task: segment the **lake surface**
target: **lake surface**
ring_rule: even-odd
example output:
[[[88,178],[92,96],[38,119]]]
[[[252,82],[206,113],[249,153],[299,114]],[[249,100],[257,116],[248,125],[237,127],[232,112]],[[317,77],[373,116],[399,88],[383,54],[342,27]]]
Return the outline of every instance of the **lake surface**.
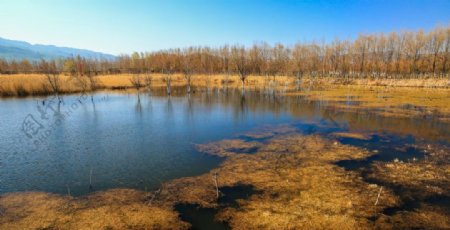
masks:
[[[182,177],[200,175],[218,166],[223,159],[199,153],[195,148],[197,144],[229,138],[239,138],[240,134],[266,126],[288,124],[297,128],[301,133],[326,135],[338,131],[371,132],[370,140],[359,140],[351,138],[338,138],[342,143],[360,146],[380,153],[362,162],[339,162],[340,166],[350,169],[360,168],[375,160],[391,161],[395,158],[405,159],[419,158],[423,155],[414,149],[404,147],[417,142],[448,145],[450,125],[430,115],[426,117],[403,118],[382,116],[370,110],[347,111],[328,106],[327,101],[310,101],[300,96],[283,96],[251,91],[242,96],[240,90],[218,90],[196,91],[192,96],[184,95],[185,89],[179,88],[170,98],[161,91],[155,90],[152,94],[144,93],[102,92],[94,94],[92,101],[90,95],[65,95],[60,106],[54,97],[0,99],[0,193],[23,191],[44,191],[79,196],[94,191],[123,187],[144,190],[154,190],[164,181]],[[353,105],[350,97],[342,103]],[[405,149],[399,152],[394,149]]]

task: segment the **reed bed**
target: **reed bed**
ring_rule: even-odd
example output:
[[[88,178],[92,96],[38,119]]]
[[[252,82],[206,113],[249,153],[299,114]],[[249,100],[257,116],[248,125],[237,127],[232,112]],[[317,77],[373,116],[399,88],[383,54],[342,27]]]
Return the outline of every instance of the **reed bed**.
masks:
[[[446,88],[450,87],[450,79],[409,79],[354,79],[348,82],[344,79],[328,78],[314,78],[304,77],[300,81],[296,78],[288,76],[278,76],[274,78],[265,76],[249,76],[246,81],[246,87],[253,88],[265,88],[270,87],[284,89],[294,89],[298,86],[299,82],[305,86],[347,85],[370,86],[416,87],[437,88]],[[45,75],[39,74],[15,74],[13,75],[0,75],[0,96],[6,97],[17,96],[21,97],[26,96],[48,95],[52,93]],[[192,86],[199,87],[241,87],[241,83],[238,76],[234,75],[194,75],[191,80]],[[118,74],[113,75],[98,75],[99,87],[96,89],[125,89],[134,87],[131,79],[138,76],[143,82],[148,75]],[[60,75],[61,83],[61,93],[74,93],[83,91],[83,88],[79,86],[75,78],[67,75]],[[162,87],[166,85],[166,75],[160,74],[151,74],[152,83],[152,87]],[[187,81],[182,74],[175,74],[171,76],[171,86],[183,86],[187,85]]]

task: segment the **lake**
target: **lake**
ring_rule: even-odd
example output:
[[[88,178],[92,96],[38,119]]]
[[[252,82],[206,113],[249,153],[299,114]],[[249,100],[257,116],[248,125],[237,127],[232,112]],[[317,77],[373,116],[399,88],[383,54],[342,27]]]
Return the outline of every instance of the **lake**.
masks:
[[[166,181],[177,178],[199,175],[217,167],[224,159],[196,151],[195,145],[228,138],[239,138],[242,133],[257,130],[262,127],[289,124],[305,134],[317,133],[325,136],[333,132],[354,131],[372,134],[370,140],[361,140],[348,137],[339,137],[342,143],[358,146],[380,152],[377,156],[364,162],[341,162],[341,166],[350,169],[362,167],[375,160],[384,160],[420,158],[422,154],[411,149],[400,155],[393,150],[414,142],[448,144],[450,125],[440,119],[436,119],[431,115],[424,117],[388,117],[370,109],[344,110],[329,105],[327,100],[310,100],[301,96],[283,96],[279,94],[268,94],[252,89],[242,96],[240,90],[224,89],[198,90],[190,96],[185,94],[185,88],[177,88],[172,96],[165,95],[164,90],[153,90],[152,94],[144,93],[112,91],[95,93],[91,99],[91,95],[65,95],[61,104],[53,97],[0,99],[0,176],[0,193],[24,191],[41,191],[78,196],[95,191],[117,188],[133,188],[141,190],[154,190]],[[348,97],[342,103],[346,106],[357,104],[354,98]]]

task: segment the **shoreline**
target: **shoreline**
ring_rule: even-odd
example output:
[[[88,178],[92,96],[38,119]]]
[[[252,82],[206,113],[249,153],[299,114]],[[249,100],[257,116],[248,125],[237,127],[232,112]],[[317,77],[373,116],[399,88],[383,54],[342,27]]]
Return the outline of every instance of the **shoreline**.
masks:
[[[269,87],[275,89],[295,89],[301,87],[324,87],[347,86],[370,87],[411,88],[429,88],[450,89],[450,79],[444,78],[412,79],[348,79],[350,80],[327,77],[314,78],[308,77],[304,77],[299,81],[296,77],[288,76],[269,76],[249,76],[246,80],[245,88],[265,88]],[[26,74],[0,75],[0,97],[6,98],[13,97],[46,96],[54,94],[45,75],[41,74]],[[66,75],[60,75],[60,89],[59,94],[71,94],[75,93],[108,90],[117,90],[136,89],[131,80],[138,75],[142,83],[141,88],[149,88],[144,83],[146,75],[120,74],[114,75],[99,75],[95,77],[98,84],[95,90],[86,89],[86,86],[80,86],[80,82],[74,77]],[[241,88],[241,83],[237,75],[231,75],[227,77],[226,75],[193,75],[191,81],[191,86],[196,87],[215,88],[220,87]],[[151,88],[166,87],[166,76],[162,74],[151,74]],[[188,86],[186,78],[181,74],[171,75],[171,87]]]

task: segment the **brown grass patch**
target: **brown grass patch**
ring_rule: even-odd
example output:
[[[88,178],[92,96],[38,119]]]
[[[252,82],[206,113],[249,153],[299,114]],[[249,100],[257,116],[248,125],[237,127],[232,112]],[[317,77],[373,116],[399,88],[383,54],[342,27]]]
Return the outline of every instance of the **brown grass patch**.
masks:
[[[42,86],[46,84],[46,77],[42,74],[26,74],[0,75],[0,96],[22,96],[51,94]],[[396,80],[390,79],[383,79],[379,80],[352,80],[350,84],[362,88],[367,88],[367,86],[382,86],[405,87],[415,88],[420,87],[433,87],[446,88],[450,87],[450,80],[444,79],[400,79]],[[287,76],[277,76],[275,79],[262,76],[249,76],[246,81],[246,87],[253,89],[266,89],[269,85],[276,90],[297,90],[298,86],[296,78]],[[226,86],[234,88],[241,88],[241,82],[237,75],[228,76],[215,74],[217,75],[196,75],[192,76],[192,85],[195,87],[222,87]],[[99,75],[98,78],[101,89],[124,89],[133,87],[130,81],[134,74],[115,74],[113,75]],[[307,87],[343,85],[343,82],[338,79],[328,78],[312,78],[306,77],[301,80],[303,86]],[[79,92],[82,90],[76,80],[67,75],[61,74],[61,80],[62,84],[61,89],[62,93],[70,93]],[[151,74],[152,80],[152,87],[161,87],[165,86],[165,76],[161,74]],[[186,80],[182,74],[174,74],[172,77],[172,86],[183,86],[187,84]],[[139,77],[144,81],[145,75],[140,73]],[[349,84],[349,82],[344,83]]]
[[[283,229],[320,228],[330,226],[347,229],[360,228],[370,228],[372,224],[369,218],[377,215],[386,207],[395,205],[397,200],[389,189],[385,189],[378,205],[374,205],[379,187],[366,183],[354,172],[348,172],[334,165],[336,161],[344,159],[362,159],[372,154],[364,150],[328,141],[317,136],[287,135],[277,137],[262,145],[256,154],[227,154],[227,159],[221,167],[208,174],[193,178],[180,179],[169,183],[163,196],[170,197],[177,191],[181,191],[175,200],[185,203],[192,203],[199,204],[205,207],[214,207],[216,198],[212,178],[213,173],[218,173],[220,187],[242,184],[251,185],[262,193],[251,196],[248,200],[239,200],[240,208],[226,208],[220,211],[217,220],[228,221],[232,227],[238,229]],[[221,142],[208,143],[203,150],[211,150],[211,154],[217,155],[217,152],[226,152],[228,145]],[[226,147],[222,151],[218,150],[222,146]],[[228,139],[225,143],[231,143]]]
[[[350,138],[362,140],[369,140],[371,139],[371,135],[365,133],[347,132],[335,132],[330,134],[331,136],[345,138]]]
[[[385,216],[376,221],[382,226],[386,223],[392,223],[401,228],[409,229],[413,228],[446,229],[450,229],[450,222],[448,218],[450,211],[449,207],[441,207],[427,204],[426,199],[432,197],[450,197],[450,152],[448,148],[439,148],[427,146],[427,154],[425,159],[411,162],[405,162],[397,161],[385,163],[378,162],[374,164],[370,171],[369,177],[388,185],[397,187],[402,190],[402,197],[415,200],[415,202],[421,202],[419,207],[407,212],[397,212],[391,217]]]
[[[357,229],[392,228],[397,226],[442,227],[448,226],[444,211],[434,207],[423,206],[420,211],[405,213],[396,213],[393,217],[381,214],[385,208],[399,206],[401,201],[388,187],[384,186],[377,205],[374,205],[381,187],[365,182],[358,172],[345,170],[334,164],[339,160],[363,159],[374,154],[366,150],[341,144],[315,135],[306,136],[288,132],[284,134],[278,134],[262,143],[258,142],[247,142],[236,139],[227,140],[198,145],[199,149],[209,154],[227,157],[220,167],[200,176],[176,179],[163,184],[159,192],[148,193],[127,189],[117,189],[101,192],[78,198],[42,193],[18,193],[8,194],[0,198],[0,210],[4,210],[4,215],[0,216],[0,228],[13,229],[30,228],[87,229],[110,228],[115,229],[131,228],[154,229],[162,228],[169,229],[189,228],[188,224],[181,221],[173,208],[175,204],[182,203],[197,204],[203,207],[215,207],[220,209],[215,219],[228,222],[233,229]],[[443,193],[448,192],[448,167],[422,170],[408,163],[395,163],[394,167],[379,163],[373,170],[377,178],[414,187],[443,186],[440,190],[432,191]],[[213,176],[217,174],[219,187],[230,187],[238,185],[250,185],[259,192],[244,200],[238,200],[239,207],[218,207]],[[229,148],[252,148],[258,146],[255,154],[239,154]],[[394,178],[409,178],[404,181]]]
[[[39,192],[29,192],[8,194],[0,198],[0,207],[4,210],[4,215],[0,217],[0,229],[131,229],[186,229],[188,225],[178,220],[177,213],[166,207],[159,207],[146,205],[145,202],[147,195],[143,192],[127,189],[115,189],[103,192],[99,192],[85,197],[76,198]]]
[[[447,121],[450,116],[450,108],[448,105],[450,102],[450,90],[447,88],[438,89],[422,88],[405,88],[385,87],[373,86],[373,87],[349,85],[350,86],[338,86],[287,93],[286,95],[303,96],[310,100],[318,100],[328,102],[328,106],[342,110],[359,111],[365,110],[376,111],[379,115],[394,117],[425,117],[429,115],[433,115],[438,116],[442,121]]]

